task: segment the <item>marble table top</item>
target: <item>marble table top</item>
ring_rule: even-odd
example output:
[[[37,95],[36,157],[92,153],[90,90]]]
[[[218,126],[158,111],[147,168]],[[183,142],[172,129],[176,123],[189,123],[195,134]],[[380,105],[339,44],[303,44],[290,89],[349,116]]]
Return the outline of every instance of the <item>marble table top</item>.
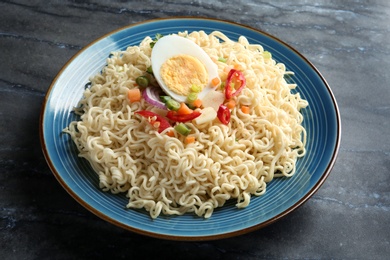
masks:
[[[192,259],[389,259],[390,255],[390,62],[390,3],[386,1],[274,1],[269,3],[249,0],[226,1],[163,1],[29,1],[0,1],[0,259],[105,259],[175,257]],[[292,46],[310,60],[327,80],[337,100],[341,112],[342,138],[338,159],[328,179],[309,201],[282,219],[264,228],[236,237],[210,241],[186,242],[162,240],[133,233],[108,223],[97,217],[76,202],[60,185],[54,177],[43,156],[39,139],[39,119],[41,106],[49,86],[63,65],[82,48],[100,36],[127,25],[151,19],[176,16],[191,16],[216,18],[244,24],[271,34]]]

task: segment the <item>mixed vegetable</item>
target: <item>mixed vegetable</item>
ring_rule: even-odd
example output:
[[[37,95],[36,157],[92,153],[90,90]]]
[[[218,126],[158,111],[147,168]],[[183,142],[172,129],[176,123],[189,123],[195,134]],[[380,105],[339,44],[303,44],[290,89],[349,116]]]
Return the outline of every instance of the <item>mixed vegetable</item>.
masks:
[[[128,99],[129,103],[138,102],[143,99],[150,104],[162,110],[166,110],[165,116],[146,110],[136,111],[134,114],[144,118],[160,133],[171,127],[175,130],[170,130],[165,133],[169,136],[175,136],[175,131],[181,135],[185,136],[184,142],[187,144],[195,142],[195,138],[190,135],[192,128],[185,123],[193,120],[197,124],[202,124],[218,119],[222,124],[227,125],[230,123],[231,111],[236,105],[235,98],[245,88],[246,82],[244,75],[239,69],[234,68],[229,71],[225,82],[221,84],[220,79],[216,78],[211,81],[214,87],[221,85],[224,91],[209,91],[207,95],[203,98],[199,100],[198,95],[201,90],[200,86],[193,85],[187,97],[186,102],[180,103],[164,93],[162,89],[151,84],[151,77],[153,77],[153,72],[150,66],[145,72],[145,75],[139,76],[136,81],[138,88],[128,90]],[[241,111],[246,114],[250,114],[250,108],[247,106],[241,106]],[[162,35],[157,35],[151,44],[151,48]],[[226,59],[220,58],[221,61]]]
[[[147,83],[144,76],[140,76],[136,81],[139,87],[128,90],[128,99],[130,103],[135,102],[139,102],[142,98],[150,104],[156,107],[167,111],[165,117],[151,111],[143,110],[134,113],[146,118],[151,125],[160,133],[170,127],[174,126],[174,130],[181,135],[186,136],[185,141],[186,144],[194,142],[195,138],[187,136],[191,133],[191,128],[184,123],[194,120],[196,124],[201,124],[212,121],[216,118],[224,125],[228,125],[231,117],[230,110],[234,108],[236,104],[233,98],[239,94],[244,88],[246,83],[244,75],[239,71],[235,69],[231,69],[226,80],[224,93],[217,91],[211,91],[206,96],[203,101],[197,98],[198,87],[194,86],[187,99],[188,103],[180,103],[173,99],[169,96],[165,95],[159,87],[152,86]],[[249,106],[242,106],[241,111],[247,114],[249,113]],[[167,134],[171,136],[175,136],[170,130]]]

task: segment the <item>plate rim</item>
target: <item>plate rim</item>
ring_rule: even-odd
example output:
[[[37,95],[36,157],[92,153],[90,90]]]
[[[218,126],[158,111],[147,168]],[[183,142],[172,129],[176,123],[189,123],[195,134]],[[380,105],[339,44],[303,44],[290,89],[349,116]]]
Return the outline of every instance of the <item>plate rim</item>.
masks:
[[[149,19],[133,23],[120,27],[101,36],[95,39],[76,52],[61,68],[52,81],[46,93],[41,106],[39,121],[39,135],[42,151],[45,159],[52,173],[60,184],[74,200],[96,216],[105,221],[119,227],[142,235],[163,239],[181,241],[199,241],[223,239],[241,235],[263,228],[283,218],[301,206],[313,196],[320,188],[328,177],[333,168],[338,156],[341,140],[341,120],[340,111],[334,94],[326,80],[317,68],[302,54],[289,44],[265,31],[253,27],[248,25],[224,19],[204,17],[188,16],[173,16],[168,17]],[[122,223],[101,212],[87,203],[74,191],[69,187],[61,177],[50,157],[47,147],[44,132],[44,122],[46,109],[50,95],[59,78],[75,59],[94,44],[110,36],[127,29],[145,24],[169,20],[198,20],[206,22],[209,21],[245,28],[258,33],[262,34],[283,45],[292,51],[307,63],[324,84],[328,92],[333,105],[337,124],[335,145],[329,163],[319,179],[311,189],[294,204],[280,213],[265,221],[246,228],[241,229],[218,234],[194,236],[171,235],[148,231],[136,228]]]

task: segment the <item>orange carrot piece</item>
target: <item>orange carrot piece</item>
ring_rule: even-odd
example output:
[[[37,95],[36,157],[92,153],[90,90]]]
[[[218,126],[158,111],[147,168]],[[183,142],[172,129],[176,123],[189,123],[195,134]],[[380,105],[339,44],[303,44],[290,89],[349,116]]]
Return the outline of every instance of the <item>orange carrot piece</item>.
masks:
[[[219,78],[218,77],[214,77],[216,78],[213,78],[211,82],[214,87],[218,86],[220,83],[221,82]]]
[[[187,136],[184,141],[185,145],[186,144],[194,143],[195,141],[195,137],[193,136]]]
[[[236,63],[234,65],[234,69],[242,71],[243,69],[243,68],[240,64]]]
[[[128,92],[128,98],[130,102],[130,103],[140,101],[141,99],[141,93],[140,89],[136,88],[134,89],[130,89]]]
[[[188,107],[183,101],[180,105],[180,107],[177,111],[177,114],[180,115],[188,115],[193,113],[193,110]]]
[[[232,99],[230,99],[226,104],[227,108],[232,109],[236,106],[236,102]]]
[[[241,105],[241,111],[245,114],[249,114],[250,112],[250,108],[247,106],[243,105],[242,107]]]
[[[202,105],[202,100],[198,99],[196,99],[193,103],[192,105],[197,108],[200,108]]]
[[[171,130],[167,132],[167,135],[171,137],[174,137],[175,135],[173,130]]]

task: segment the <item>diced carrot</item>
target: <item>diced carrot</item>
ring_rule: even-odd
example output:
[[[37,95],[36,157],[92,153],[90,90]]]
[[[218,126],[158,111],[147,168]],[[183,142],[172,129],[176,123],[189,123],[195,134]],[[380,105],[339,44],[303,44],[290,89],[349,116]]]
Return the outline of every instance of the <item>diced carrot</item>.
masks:
[[[186,144],[194,143],[195,141],[195,137],[193,136],[187,136],[184,141],[185,145]]]
[[[235,100],[231,99],[226,103],[226,105],[229,109],[233,109],[236,105],[236,104]]]
[[[213,78],[211,82],[214,87],[218,86],[220,83],[221,82],[219,78],[218,77],[214,77],[216,78]]]
[[[175,135],[173,130],[171,130],[167,132],[167,135],[171,137],[174,137]]]
[[[236,63],[234,65],[234,69],[242,71],[240,70],[243,70],[243,68],[240,64]]]
[[[141,99],[141,93],[140,89],[136,88],[132,89],[131,88],[128,92],[128,98],[130,102],[130,103],[140,101]]]
[[[242,107],[241,105],[241,111],[245,114],[249,114],[250,112],[250,108],[247,106],[243,105]]]
[[[177,111],[177,114],[180,115],[188,115],[193,113],[193,110],[188,107],[183,101],[180,105],[180,107]]]
[[[200,108],[202,104],[202,100],[198,99],[196,99],[193,103],[192,105],[197,108]]]

